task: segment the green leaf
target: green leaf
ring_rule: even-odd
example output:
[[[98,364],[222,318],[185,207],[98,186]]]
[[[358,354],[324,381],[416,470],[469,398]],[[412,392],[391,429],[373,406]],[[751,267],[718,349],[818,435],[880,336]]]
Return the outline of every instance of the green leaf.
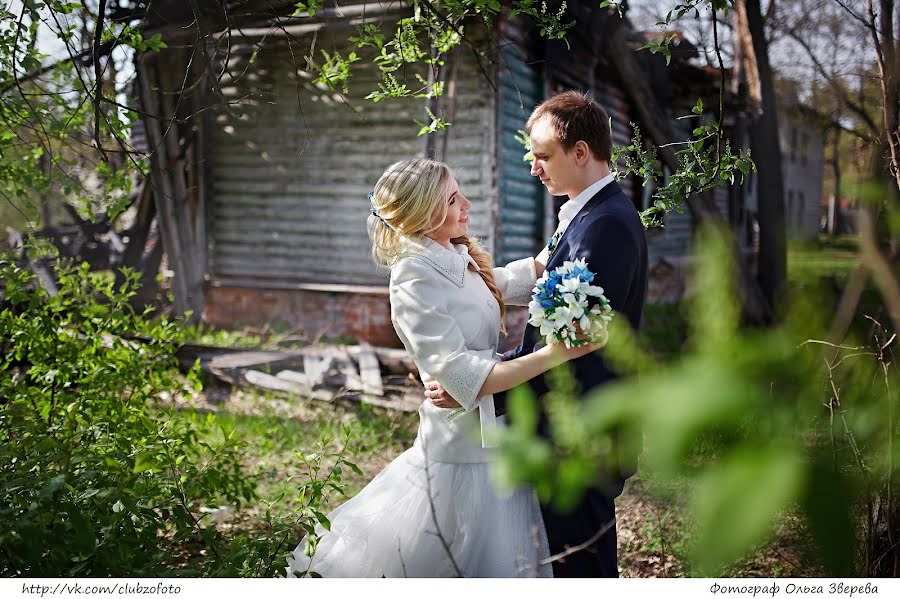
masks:
[[[135,459],[135,463],[133,468],[133,472],[135,474],[154,469],[157,467],[154,452],[141,452]]]
[[[538,416],[537,402],[534,393],[528,384],[523,384],[516,387],[507,394],[507,400],[511,426],[517,430],[525,434],[532,434],[537,430]]]
[[[699,477],[694,488],[693,510],[695,521],[702,524],[695,551],[695,557],[701,572],[710,575],[722,573],[722,569],[751,550],[770,533],[780,512],[796,499],[804,483],[804,473],[800,455],[792,448],[772,446],[767,448],[744,448],[733,452]]]

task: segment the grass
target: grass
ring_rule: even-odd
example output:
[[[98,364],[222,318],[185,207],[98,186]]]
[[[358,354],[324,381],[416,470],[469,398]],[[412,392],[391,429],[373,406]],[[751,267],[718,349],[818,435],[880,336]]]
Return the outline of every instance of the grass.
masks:
[[[260,497],[260,503],[269,507],[275,516],[287,516],[296,508],[288,498],[296,496],[297,481],[308,475],[301,456],[316,452],[337,453],[343,450],[350,461],[359,466],[362,476],[345,470],[342,482],[346,496],[353,496],[379,471],[391,460],[412,444],[415,437],[416,415],[389,411],[362,404],[331,404],[319,401],[251,390],[237,390],[213,411],[214,422],[224,431],[233,431],[245,444],[244,466],[248,475],[258,480],[257,491]],[[336,493],[329,498],[324,508],[330,510],[345,499]],[[244,519],[251,520],[260,514],[251,509]],[[334,462],[326,460],[325,467]]]
[[[789,248],[787,259],[788,263],[788,274],[789,282],[794,285],[808,283],[813,280],[828,279],[833,280],[842,287],[856,263],[857,240],[855,236],[841,236],[832,238],[823,236],[812,243],[792,243]]]

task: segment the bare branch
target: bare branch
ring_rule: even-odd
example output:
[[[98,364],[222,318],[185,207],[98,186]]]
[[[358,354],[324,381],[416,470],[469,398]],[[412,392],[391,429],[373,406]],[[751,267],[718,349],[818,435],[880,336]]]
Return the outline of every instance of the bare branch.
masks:
[[[800,35],[796,31],[792,26],[786,29],[787,34],[804,49],[816,68],[829,85],[841,99],[842,103],[859,116],[862,121],[872,130],[876,137],[878,134],[878,127],[872,118],[865,110],[863,106],[850,99],[845,90],[838,83],[835,76],[827,71],[825,67],[817,57],[815,53],[807,41]]]
[[[104,70],[100,63],[100,57],[104,17],[106,6],[106,0],[98,0],[99,4],[94,34],[93,53],[93,63],[95,78],[94,107],[94,138],[97,149],[101,154],[105,161],[109,161],[100,138],[100,123],[101,105],[100,98],[103,94],[102,85],[102,79]]]
[[[598,541],[601,537],[612,529],[615,524],[615,517],[613,519],[602,526],[595,534],[585,541],[577,545],[570,547],[563,551],[540,561],[540,565],[547,565],[560,560],[579,551],[586,549]]]

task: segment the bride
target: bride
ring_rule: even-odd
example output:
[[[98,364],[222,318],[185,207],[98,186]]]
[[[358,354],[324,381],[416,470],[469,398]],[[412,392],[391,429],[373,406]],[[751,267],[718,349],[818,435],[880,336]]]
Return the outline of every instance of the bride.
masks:
[[[425,400],[419,409],[420,423],[415,444],[391,463],[358,494],[328,515],[332,530],[317,529],[319,542],[312,560],[305,555],[306,543],[302,541],[288,560],[288,576],[316,573],[324,577],[483,577],[552,576],[551,566],[541,563],[549,554],[540,508],[530,488],[501,493],[490,480],[490,428],[503,424],[504,416],[495,417],[492,394],[510,389],[558,365],[598,348],[590,345],[569,349],[557,343],[515,360],[500,362],[496,351],[505,314],[505,302],[525,305],[544,266],[529,257],[492,270],[490,257],[468,234],[470,201],[463,195],[447,165],[423,158],[395,163],[385,171],[373,190],[368,228],[376,264],[391,270],[389,289],[393,325],[425,381],[437,380],[462,408],[440,408]]]

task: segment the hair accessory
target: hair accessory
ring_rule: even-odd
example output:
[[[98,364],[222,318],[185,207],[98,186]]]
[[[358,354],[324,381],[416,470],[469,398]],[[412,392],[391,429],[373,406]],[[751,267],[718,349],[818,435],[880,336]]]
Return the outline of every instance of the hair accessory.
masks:
[[[370,202],[370,210],[371,214],[380,220],[384,226],[396,232],[398,231],[384,219],[380,214],[377,208],[375,207],[373,198],[375,193],[369,192],[367,196]]]

